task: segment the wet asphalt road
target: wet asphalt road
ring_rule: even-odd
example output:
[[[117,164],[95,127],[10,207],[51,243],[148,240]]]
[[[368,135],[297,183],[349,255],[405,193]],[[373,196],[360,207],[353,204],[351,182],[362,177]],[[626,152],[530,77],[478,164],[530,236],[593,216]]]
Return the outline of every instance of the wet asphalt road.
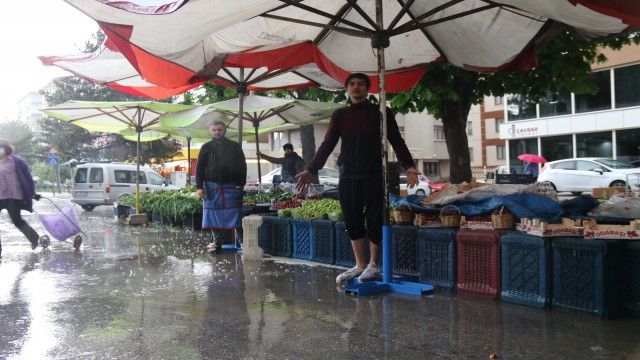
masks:
[[[71,243],[52,239],[51,248],[31,250],[28,242],[12,225],[6,212],[0,216],[0,236],[3,250],[0,271],[0,359],[488,359],[492,353],[499,359],[640,359],[640,319],[629,317],[606,320],[527,307],[439,291],[415,299],[388,293],[354,299],[336,290],[334,278],[343,269],[294,259],[268,258],[257,261],[243,261],[242,256],[234,253],[209,256],[205,252],[207,234],[155,225],[145,228],[124,226],[114,218],[110,207],[99,207],[92,212],[76,211],[82,229],[88,236],[78,252]],[[37,216],[25,213],[24,218],[38,231],[46,233]],[[39,213],[54,213],[53,208],[42,201],[35,204]],[[64,204],[67,200],[57,198],[55,203]]]

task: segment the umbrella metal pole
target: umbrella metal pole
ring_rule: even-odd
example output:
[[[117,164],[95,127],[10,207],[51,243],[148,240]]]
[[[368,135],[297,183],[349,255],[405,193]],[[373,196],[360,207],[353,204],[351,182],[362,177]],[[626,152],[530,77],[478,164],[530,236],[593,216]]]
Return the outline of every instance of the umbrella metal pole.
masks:
[[[187,137],[186,140],[187,138],[188,157],[188,161],[187,168],[188,172],[187,179],[187,184],[191,185],[191,154],[190,150],[191,146],[191,137]]]
[[[393,281],[393,262],[392,229],[390,225],[389,213],[388,154],[388,145],[386,99],[385,68],[384,48],[389,46],[389,40],[388,35],[380,34],[380,37],[372,39],[372,46],[377,49],[377,55],[379,74],[379,88],[381,125],[381,135],[382,167],[384,199],[383,211],[382,248],[382,268],[383,278],[382,282],[368,282],[348,285],[345,289],[345,293],[361,295],[366,295],[389,291],[418,295],[433,290],[433,286],[402,281]],[[383,29],[382,4],[382,0],[376,0],[376,18],[379,29]]]
[[[136,154],[137,163],[136,180],[136,214],[140,214],[140,206],[139,202],[140,198],[140,185],[139,181],[140,181],[139,177],[140,171],[140,151],[141,133],[139,130],[137,133]]]
[[[261,176],[260,156],[259,153],[260,153],[259,148],[259,139],[258,128],[259,124],[258,123],[254,123],[254,127],[256,146],[257,167],[258,173],[258,193],[260,192]]]
[[[238,118],[239,116],[238,133],[238,141],[241,146],[242,144],[243,120],[244,98],[247,91],[246,84],[244,84],[244,68],[240,68],[239,80],[239,84],[242,84],[236,87],[236,91],[239,95],[239,110],[238,108],[239,113]]]

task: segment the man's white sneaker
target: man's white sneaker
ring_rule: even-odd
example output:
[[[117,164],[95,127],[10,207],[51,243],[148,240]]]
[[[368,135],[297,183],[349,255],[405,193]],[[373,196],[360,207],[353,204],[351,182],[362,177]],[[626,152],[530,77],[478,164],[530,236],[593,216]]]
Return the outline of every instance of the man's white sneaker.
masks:
[[[365,269],[357,268],[358,267],[354,267],[340,274],[336,277],[336,283],[339,284],[343,282],[347,282],[352,279],[361,275]]]
[[[379,267],[367,267],[358,278],[359,283],[360,282],[377,281],[382,280],[382,275],[381,271]]]

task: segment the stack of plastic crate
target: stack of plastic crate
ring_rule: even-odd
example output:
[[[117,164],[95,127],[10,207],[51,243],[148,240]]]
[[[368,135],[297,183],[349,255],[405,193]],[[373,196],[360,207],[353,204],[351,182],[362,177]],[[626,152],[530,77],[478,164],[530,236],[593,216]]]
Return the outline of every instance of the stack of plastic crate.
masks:
[[[619,284],[620,280],[619,265],[622,255],[622,244],[617,240],[598,240],[575,237],[568,237],[564,238],[556,238],[552,241],[553,257],[553,280],[552,309],[583,314],[593,315],[603,318],[608,318],[618,315],[622,308],[619,293]]]
[[[314,238],[313,245],[313,256],[311,260],[317,262],[328,264],[335,264],[335,237],[334,222],[327,220],[314,220],[312,223],[312,230]]]
[[[457,292],[466,294],[494,299],[498,297],[500,289],[500,272],[499,241],[501,234],[499,231],[487,230],[459,230],[456,235],[458,263],[457,284]]]
[[[313,246],[314,238],[312,224],[312,220],[300,219],[294,219],[291,220],[293,231],[293,257],[298,259],[311,260],[313,256]]]
[[[291,220],[288,218],[282,218],[274,216],[264,216],[259,231],[259,245],[263,250],[264,252],[275,256],[290,257],[292,256],[292,235]]]
[[[502,236],[500,240],[501,246],[501,301],[541,308],[546,308],[551,302],[551,249],[549,239],[521,233],[513,233]]]
[[[396,274],[416,276],[419,274],[419,269],[418,250],[419,246],[418,239],[418,233],[419,227],[408,225],[396,225],[392,227],[392,231],[393,265],[393,273]]]
[[[457,268],[456,259],[456,229],[420,228],[418,232],[418,238],[419,248],[418,253],[419,275],[419,281],[433,286],[451,291],[455,290],[456,284],[456,272]]]

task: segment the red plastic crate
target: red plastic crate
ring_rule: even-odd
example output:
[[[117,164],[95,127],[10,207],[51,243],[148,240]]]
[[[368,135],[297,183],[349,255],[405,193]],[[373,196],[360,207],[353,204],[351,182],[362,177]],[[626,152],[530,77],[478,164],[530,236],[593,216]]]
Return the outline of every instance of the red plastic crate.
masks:
[[[457,292],[466,294],[494,299],[498,298],[500,291],[500,253],[499,255],[500,244],[499,240],[502,232],[490,230],[459,230],[456,235],[458,261]]]

